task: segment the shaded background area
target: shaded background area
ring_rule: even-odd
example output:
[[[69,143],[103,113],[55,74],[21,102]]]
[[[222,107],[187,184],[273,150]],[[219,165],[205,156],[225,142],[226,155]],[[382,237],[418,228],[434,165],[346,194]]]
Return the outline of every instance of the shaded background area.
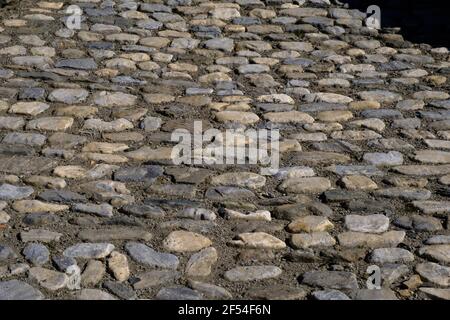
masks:
[[[400,27],[402,35],[408,40],[415,43],[426,43],[436,47],[445,46],[450,48],[450,0],[341,0],[341,2],[350,4],[350,8],[355,8],[360,10],[366,12],[367,7],[373,4],[380,6],[381,10],[382,24],[383,27]]]

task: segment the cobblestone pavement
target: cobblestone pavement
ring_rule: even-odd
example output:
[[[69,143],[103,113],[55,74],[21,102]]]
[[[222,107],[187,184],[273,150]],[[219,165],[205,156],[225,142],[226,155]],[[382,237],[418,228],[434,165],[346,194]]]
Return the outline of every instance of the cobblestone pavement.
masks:
[[[63,2],[24,0],[0,11],[0,299],[431,299],[450,299],[450,101],[448,79],[450,64],[448,49],[412,44],[393,31],[378,32],[363,26],[364,14],[324,0],[252,0],[218,1],[184,0],[117,1],[86,0]],[[203,128],[279,128],[280,171],[272,176],[263,176],[256,165],[171,165],[172,131],[178,128],[192,129],[194,120],[203,120]],[[81,30],[66,29],[66,7],[75,3],[83,10]],[[367,289],[368,266],[381,268],[382,290]],[[70,290],[74,278],[68,273],[76,264],[81,270],[81,289]]]

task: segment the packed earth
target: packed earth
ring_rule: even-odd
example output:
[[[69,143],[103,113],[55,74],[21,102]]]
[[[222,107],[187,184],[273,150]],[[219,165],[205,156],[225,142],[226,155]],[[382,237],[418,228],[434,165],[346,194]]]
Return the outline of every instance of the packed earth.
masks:
[[[365,27],[366,14],[329,0],[235,0],[231,1],[185,0],[78,0],[59,2],[16,0],[0,11],[0,299],[314,299],[318,300],[379,299],[450,299],[450,97],[449,93],[450,57],[448,50],[405,41],[397,29],[379,30]],[[193,130],[193,121],[201,121],[203,129],[276,129],[280,131],[279,145],[280,169],[272,175],[261,175],[259,164],[174,164],[172,160],[173,132],[177,129]],[[81,26],[73,28],[77,17],[66,10],[71,4],[81,8]]]

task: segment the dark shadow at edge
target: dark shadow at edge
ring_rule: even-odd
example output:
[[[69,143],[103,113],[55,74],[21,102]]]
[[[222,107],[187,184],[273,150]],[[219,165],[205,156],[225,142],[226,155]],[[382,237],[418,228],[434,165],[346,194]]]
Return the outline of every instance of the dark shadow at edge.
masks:
[[[397,27],[401,28],[400,34],[402,34],[406,40],[416,43],[425,43],[437,47],[446,47],[450,48],[450,1],[426,0],[340,0],[344,3],[348,3],[350,9],[358,9],[363,12],[371,5],[378,5],[381,9],[381,19],[382,27],[392,28]]]

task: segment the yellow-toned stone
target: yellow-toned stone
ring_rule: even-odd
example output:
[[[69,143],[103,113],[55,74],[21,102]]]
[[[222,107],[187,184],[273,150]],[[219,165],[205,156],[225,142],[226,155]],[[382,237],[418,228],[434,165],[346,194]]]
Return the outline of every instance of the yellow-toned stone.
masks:
[[[355,110],[375,109],[379,109],[381,106],[381,104],[379,102],[375,101],[354,101],[349,104],[350,109]]]

